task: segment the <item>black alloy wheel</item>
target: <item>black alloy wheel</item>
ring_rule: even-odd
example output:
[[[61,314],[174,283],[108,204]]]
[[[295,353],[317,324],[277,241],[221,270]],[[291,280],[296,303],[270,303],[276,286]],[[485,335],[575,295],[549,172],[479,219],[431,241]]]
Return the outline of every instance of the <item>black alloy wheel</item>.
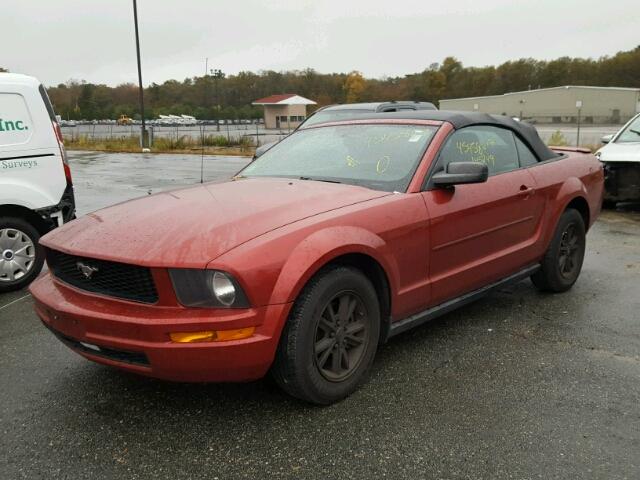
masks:
[[[554,235],[540,264],[540,269],[530,277],[537,289],[550,292],[564,292],[571,288],[576,281],[582,268],[586,247],[585,221],[582,216],[577,210],[569,208],[560,216]]]
[[[558,267],[561,275],[565,278],[570,279],[574,277],[576,268],[579,268],[581,263],[580,258],[581,247],[580,238],[577,231],[577,227],[575,223],[570,223],[565,229],[562,234],[559,248],[558,263]]]
[[[352,375],[359,365],[363,357],[370,335],[370,324],[365,306],[360,298],[355,292],[345,291],[334,296],[326,305],[317,321],[314,350],[316,366],[323,377],[330,381],[340,382]]]
[[[319,405],[328,405],[343,399],[355,391],[366,379],[376,352],[380,334],[381,315],[378,295],[372,283],[363,272],[351,266],[336,265],[325,267],[315,275],[302,290],[295,301],[281,335],[275,359],[271,371],[273,377],[280,387],[294,397]]]

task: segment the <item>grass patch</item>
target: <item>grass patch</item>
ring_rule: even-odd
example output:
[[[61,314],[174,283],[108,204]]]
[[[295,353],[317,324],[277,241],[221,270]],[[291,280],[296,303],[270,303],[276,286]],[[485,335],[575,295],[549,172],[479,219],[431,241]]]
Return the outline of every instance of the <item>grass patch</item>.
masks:
[[[152,153],[197,153],[231,155],[252,155],[255,151],[254,143],[251,138],[243,137],[227,139],[227,137],[220,135],[209,135],[202,137],[193,137],[184,135],[179,137],[156,137],[151,148]],[[130,136],[107,138],[94,138],[87,135],[82,135],[65,140],[65,147],[70,150],[88,150],[114,152],[141,152],[139,136]]]

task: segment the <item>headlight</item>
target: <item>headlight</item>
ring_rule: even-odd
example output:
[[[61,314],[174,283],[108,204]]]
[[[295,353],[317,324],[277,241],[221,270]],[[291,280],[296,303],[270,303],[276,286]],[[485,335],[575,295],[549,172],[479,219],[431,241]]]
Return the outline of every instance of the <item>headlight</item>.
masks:
[[[192,307],[213,308],[249,308],[249,303],[246,296],[236,280],[228,273],[216,270],[174,269],[168,269],[179,302],[183,305]]]
[[[221,272],[216,271],[212,277],[211,283],[213,293],[217,300],[222,304],[226,306],[230,306],[235,302],[236,296],[236,287],[228,276]]]

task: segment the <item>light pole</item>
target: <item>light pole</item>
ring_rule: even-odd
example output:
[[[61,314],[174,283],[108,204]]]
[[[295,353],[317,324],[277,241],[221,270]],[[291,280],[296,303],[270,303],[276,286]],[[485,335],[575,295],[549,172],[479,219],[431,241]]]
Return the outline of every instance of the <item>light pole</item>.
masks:
[[[219,103],[220,105],[219,98],[218,81],[225,78],[225,74],[219,69],[210,69],[210,72],[213,77],[214,81],[214,100],[215,104],[214,107],[218,113],[215,115],[219,114]],[[218,118],[216,122],[217,126],[217,131],[220,131],[219,120]]]
[[[214,79],[215,95],[215,99],[216,105],[220,104],[219,98],[218,81],[225,78],[225,74],[219,69],[211,69],[210,72]]]
[[[580,136],[581,116],[582,102],[583,101],[580,100],[576,101],[576,107],[578,111],[577,122],[577,135],[576,146],[580,146]]]
[[[145,119],[144,108],[143,87],[141,69],[140,48],[137,13],[137,4],[136,0],[133,0],[134,21],[135,27],[136,48],[137,58],[137,63],[139,86],[139,95],[141,118],[141,146],[143,149],[148,148],[147,136]]]

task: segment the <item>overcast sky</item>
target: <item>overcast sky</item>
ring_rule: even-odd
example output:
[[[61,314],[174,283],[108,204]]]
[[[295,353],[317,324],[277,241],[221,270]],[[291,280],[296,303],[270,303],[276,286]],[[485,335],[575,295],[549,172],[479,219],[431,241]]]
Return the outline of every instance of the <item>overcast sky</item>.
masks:
[[[211,68],[219,68],[225,72],[302,69],[309,67],[325,73],[359,70],[369,77],[394,76],[417,72],[449,55],[457,56],[465,65],[482,66],[523,57],[551,59],[563,56],[598,57],[640,45],[638,0],[452,0],[442,1],[420,0],[138,0],[144,84],[204,74],[206,56]],[[34,75],[47,85],[78,79],[113,85],[137,80],[133,23],[132,0],[29,0],[8,2],[0,8],[0,66],[16,72]]]

